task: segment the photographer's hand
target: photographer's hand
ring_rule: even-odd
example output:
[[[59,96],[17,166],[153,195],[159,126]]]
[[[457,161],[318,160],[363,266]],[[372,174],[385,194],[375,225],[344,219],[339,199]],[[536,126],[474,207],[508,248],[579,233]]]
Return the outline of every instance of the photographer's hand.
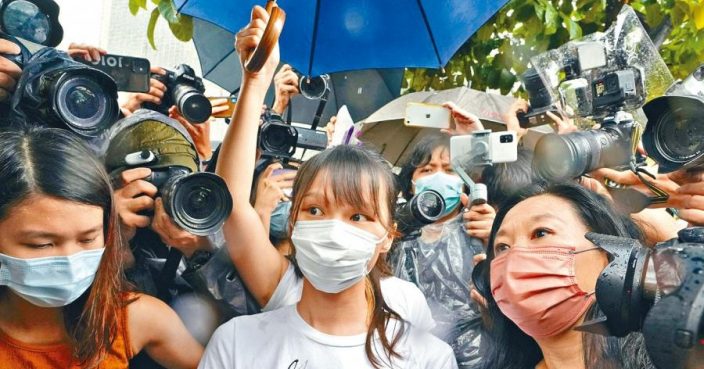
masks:
[[[86,61],[91,62],[96,62],[100,60],[102,56],[107,54],[106,50],[93,46],[85,44],[81,44],[71,43],[68,48],[67,52],[73,59],[82,58]]]
[[[513,102],[513,104],[509,107],[508,111],[503,114],[503,119],[506,124],[506,129],[509,131],[515,131],[517,135],[519,142],[523,136],[527,133],[527,129],[521,127],[517,115],[519,112],[526,113],[529,107],[527,101],[522,99],[518,99]]]
[[[484,245],[488,245],[488,241],[493,223],[496,213],[493,207],[488,204],[476,205],[473,206],[469,205],[469,197],[465,194],[461,194],[461,201],[465,209],[463,216],[464,227],[468,236],[481,239]]]
[[[148,102],[156,104],[161,104],[162,99],[167,89],[163,83],[151,77],[150,82],[150,89],[148,93],[137,93],[131,94],[127,102],[123,104],[121,108],[130,112],[133,112],[141,108],[144,102]],[[151,67],[149,72],[157,74],[164,75],[167,73],[161,67]]]
[[[327,145],[330,146],[332,142],[334,136],[336,121],[336,116],[332,116],[324,128],[327,136]]]
[[[0,56],[0,102],[4,101],[9,99],[22,72],[21,68],[6,58]],[[16,55],[21,52],[20,47],[12,42],[0,39],[0,54]]]
[[[154,207],[154,202],[153,198],[157,192],[157,188],[152,184],[142,179],[149,176],[152,171],[148,168],[135,168],[126,170],[121,175],[122,187],[114,191],[114,196],[115,206],[119,215],[123,229],[123,233],[129,241],[134,235],[137,228],[144,228],[150,225],[151,221],[149,217],[140,213],[147,211],[151,211]]]
[[[273,111],[280,115],[283,115],[290,102],[290,99],[294,96],[300,93],[298,86],[299,84],[299,78],[290,65],[284,64],[279,71],[274,77],[275,93],[275,102],[272,108]]]
[[[466,135],[478,130],[483,130],[484,127],[479,118],[475,115],[461,108],[452,102],[446,102],[441,105],[450,110],[454,123],[454,127],[449,129],[443,129],[442,132],[451,136],[462,135]]]
[[[549,111],[546,114],[550,117],[553,122],[551,125],[556,132],[558,134],[562,135],[567,134],[578,131],[577,127],[575,125],[573,120],[567,117],[555,115],[555,114]]]
[[[154,213],[151,225],[151,229],[159,235],[164,244],[175,248],[182,252],[187,258],[191,257],[195,251],[209,249],[211,245],[207,237],[194,235],[184,230],[174,223],[165,211],[161,197],[155,200]]]

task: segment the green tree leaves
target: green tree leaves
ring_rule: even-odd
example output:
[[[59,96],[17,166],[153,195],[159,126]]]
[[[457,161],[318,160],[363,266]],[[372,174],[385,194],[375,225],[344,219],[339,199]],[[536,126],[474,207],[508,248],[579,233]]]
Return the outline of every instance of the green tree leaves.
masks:
[[[443,70],[425,69],[406,70],[405,92],[454,87],[466,85],[479,90],[496,89],[505,94],[517,91],[516,76],[521,74],[527,67],[531,57],[540,53],[591,33],[606,30],[625,2],[637,11],[649,32],[664,32],[665,39],[660,49],[661,55],[676,78],[683,78],[704,60],[704,1],[696,0],[512,0],[473,35],[460,49]],[[670,25],[662,23],[669,18]]]
[[[151,11],[150,18],[147,27],[147,34],[148,40],[152,48],[156,50],[156,45],[154,39],[154,34],[157,22],[160,18],[164,18],[167,22],[172,33],[178,40],[186,42],[191,40],[193,35],[193,20],[190,16],[179,14],[172,0],[150,0],[155,6]],[[147,10],[147,0],[130,0],[128,5],[131,14],[136,15],[140,9]]]

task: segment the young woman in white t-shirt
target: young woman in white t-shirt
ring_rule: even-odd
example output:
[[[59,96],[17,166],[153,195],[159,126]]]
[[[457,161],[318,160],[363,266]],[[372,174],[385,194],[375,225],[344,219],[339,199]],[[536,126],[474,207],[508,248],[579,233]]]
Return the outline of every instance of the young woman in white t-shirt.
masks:
[[[452,351],[448,345],[405,320],[384,298],[385,292],[392,291],[398,301],[414,302],[403,291],[416,291],[403,282],[390,279],[383,255],[390,248],[395,232],[393,217],[395,190],[393,174],[380,156],[359,148],[342,146],[327,150],[302,164],[294,184],[290,224],[297,266],[303,276],[301,296],[297,304],[263,314],[235,318],[217,329],[206,350],[200,368],[386,368],[457,368]],[[234,199],[234,209],[223,230],[234,261],[249,290],[265,305],[286,275],[290,280],[292,271],[288,260],[280,255],[270,243],[264,225],[249,202],[261,106],[279,60],[277,46],[261,71],[253,74],[243,70],[243,82],[237,107],[221,149],[217,172],[227,183]],[[268,16],[262,7],[254,7],[251,23],[237,34],[236,49],[240,55],[247,55],[258,45]]]

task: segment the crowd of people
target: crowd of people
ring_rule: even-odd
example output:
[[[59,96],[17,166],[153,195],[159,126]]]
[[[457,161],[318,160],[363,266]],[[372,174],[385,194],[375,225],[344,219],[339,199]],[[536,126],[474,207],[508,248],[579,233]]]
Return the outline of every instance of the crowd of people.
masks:
[[[277,47],[257,73],[244,70],[237,104],[224,139],[213,155],[208,122],[188,122],[174,106],[167,115],[142,109],[142,103],[160,104],[168,87],[152,78],[149,93],[133,94],[122,106],[122,118],[111,127],[106,152],[97,154],[72,132],[35,122],[4,121],[0,133],[0,368],[417,368],[468,369],[653,368],[639,332],[616,338],[574,330],[586,320],[602,316],[594,295],[597,278],[609,262],[607,253],[584,238],[587,232],[635,238],[650,246],[675,237],[681,228],[704,223],[704,183],[699,172],[677,172],[654,179],[671,193],[669,203],[628,215],[617,212],[603,178],[638,186],[635,174],[604,169],[565,183],[543,183],[532,173],[530,148],[520,148],[515,162],[486,167],[475,179],[487,186],[489,203],[473,205],[466,185],[450,164],[449,138],[483,129],[479,118],[448,101],[445,106],[452,112],[453,128],[427,137],[413,147],[399,173],[372,148],[343,145],[328,148],[295,167],[262,156],[257,143],[265,96],[273,80],[277,97],[268,114],[283,114],[291,96],[298,93],[298,77],[289,66],[280,67]],[[173,221],[151,176],[175,167],[216,173],[225,183],[232,198],[232,210],[219,231],[206,235],[191,234]],[[397,204],[427,190],[438,191],[447,206],[441,218],[414,237],[399,235],[394,218]],[[250,23],[236,35],[235,50],[247,56],[260,42],[269,15],[255,6]],[[0,100],[8,101],[23,70],[0,56]],[[524,135],[516,114],[529,108],[521,99],[503,115],[508,129]],[[106,51],[85,45],[73,45],[68,53],[75,58],[96,59]],[[125,157],[147,150],[158,157],[146,165],[133,165]],[[184,255],[174,276],[163,275],[173,249]],[[559,134],[575,130],[568,120],[555,116],[554,128]],[[0,39],[0,54],[18,53],[17,45]],[[223,101],[213,101],[213,115],[228,108]],[[663,207],[679,208],[679,218],[672,217]],[[332,137],[334,120],[325,128]]]

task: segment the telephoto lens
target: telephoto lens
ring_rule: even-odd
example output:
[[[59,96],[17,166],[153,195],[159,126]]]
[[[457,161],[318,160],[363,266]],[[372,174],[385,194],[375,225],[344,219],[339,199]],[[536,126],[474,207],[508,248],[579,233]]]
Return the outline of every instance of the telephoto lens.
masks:
[[[199,173],[191,173],[185,168],[171,167],[167,172],[153,172],[152,177],[148,180],[158,187],[166,212],[175,223],[188,232],[195,235],[205,236],[216,232],[232,212],[232,199],[224,180],[215,174],[203,172]]]
[[[572,133],[563,135],[549,134],[542,137],[537,143],[535,147],[533,162],[533,170],[543,179],[550,182],[559,182],[572,179],[600,168],[607,168],[620,169],[627,168],[633,155],[632,142],[633,130],[636,124],[628,113],[623,113],[604,121],[600,129]]]
[[[426,190],[415,195],[407,202],[399,206],[396,210],[396,217],[398,231],[408,237],[426,225],[434,223],[442,217],[445,211],[445,202],[440,193],[433,190]]]

